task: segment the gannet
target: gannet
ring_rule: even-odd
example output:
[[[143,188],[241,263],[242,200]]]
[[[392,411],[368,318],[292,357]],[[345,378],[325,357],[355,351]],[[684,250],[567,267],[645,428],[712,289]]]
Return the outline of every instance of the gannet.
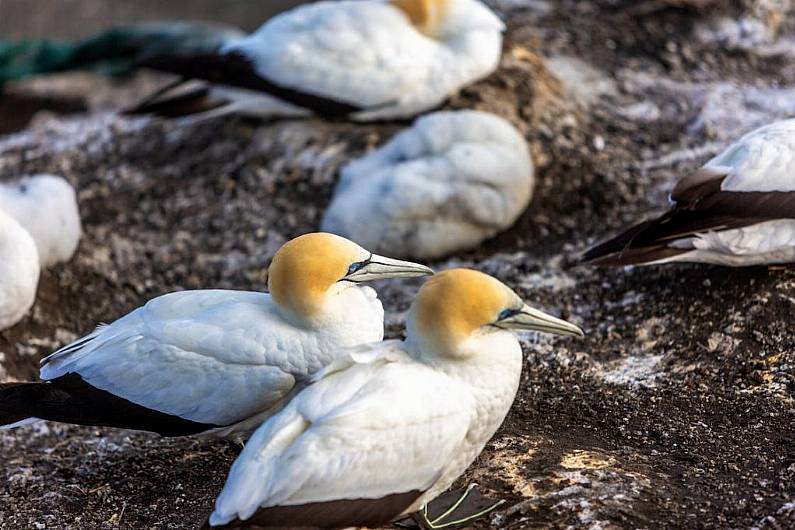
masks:
[[[449,487],[470,465],[502,423],[517,393],[522,367],[522,350],[511,330],[533,330],[562,335],[583,335],[580,327],[534,309],[498,280],[474,270],[454,269],[437,274],[422,286],[408,313],[406,341],[390,341],[352,348],[316,376],[313,383],[292,397],[280,412],[269,419],[255,432],[232,467],[207,524],[232,528],[249,525],[268,527],[377,527],[402,515],[415,512]]]
[[[103,326],[42,360],[41,382],[0,385],[0,425],[10,426],[41,419],[71,423],[148,430],[168,437],[201,433],[242,439],[257,427],[284,400],[335,358],[337,347],[377,341],[383,339],[383,308],[374,290],[358,284],[375,279],[414,277],[433,273],[429,268],[418,264],[378,256],[339,236],[318,233],[303,235],[285,244],[276,254],[268,271],[269,294],[226,290],[204,290],[177,292],[160,296],[109,325]]]
[[[795,262],[795,119],[772,123],[748,133],[709,161],[701,168],[680,180],[671,193],[672,208],[660,217],[644,222],[589,250],[583,256],[583,261],[603,265],[656,264],[674,262],[698,262],[729,266],[787,263]]]
[[[175,104],[190,110],[213,109],[229,100],[230,110],[258,114],[310,111],[323,116],[370,120],[410,117],[438,106],[459,89],[489,75],[497,68],[501,53],[504,24],[495,14],[478,0],[345,0],[317,2],[297,7],[272,18],[248,37],[223,45],[216,54],[183,54],[150,58],[141,65],[196,79],[202,79],[223,85],[220,90],[204,88],[194,93],[195,99],[206,99],[204,107],[185,94],[176,95]],[[169,114],[163,101],[149,99],[133,112],[146,112],[150,109]],[[281,102],[282,112],[275,111],[273,97]]]
[[[0,183],[0,209],[11,216],[29,232],[35,242],[38,252],[41,267],[45,268],[60,262],[69,261],[77,249],[82,231],[75,190],[66,180],[59,176],[46,174],[27,176],[10,183]]]
[[[13,218],[0,209],[0,331],[11,327],[24,317],[34,303],[40,272],[39,258],[35,242],[27,231]]]
[[[474,111],[437,112],[420,118],[412,127],[400,133],[384,146],[343,168],[333,199],[323,218],[321,229],[344,236],[372,249],[394,249],[403,254],[421,258],[437,258],[458,250],[468,249],[512,225],[527,206],[531,198],[534,182],[533,166],[525,139],[511,124],[495,115]]]

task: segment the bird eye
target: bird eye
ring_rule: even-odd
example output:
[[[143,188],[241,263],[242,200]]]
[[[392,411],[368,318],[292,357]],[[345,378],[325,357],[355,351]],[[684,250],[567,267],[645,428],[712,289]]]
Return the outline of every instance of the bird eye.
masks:
[[[357,262],[350,265],[346,274],[346,276],[354,273],[363,268],[366,264],[366,262]]]
[[[507,319],[519,313],[520,312],[519,310],[511,309],[506,309],[502,311],[501,311],[499,315],[497,320],[499,321]]]

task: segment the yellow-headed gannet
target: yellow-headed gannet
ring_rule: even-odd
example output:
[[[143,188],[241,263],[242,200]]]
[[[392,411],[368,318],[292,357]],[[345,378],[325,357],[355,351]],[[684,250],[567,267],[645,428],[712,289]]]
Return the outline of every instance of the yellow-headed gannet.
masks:
[[[190,112],[218,107],[225,100],[232,100],[228,110],[257,114],[281,113],[304,109],[327,117],[348,117],[360,120],[410,117],[438,106],[459,89],[489,75],[497,68],[501,54],[503,22],[479,0],[344,0],[318,2],[294,8],[271,19],[248,37],[226,44],[215,54],[177,55],[152,58],[141,64],[190,78],[201,79],[227,86],[213,94],[213,89],[194,92],[195,97],[207,100],[204,106],[185,94],[176,95],[174,103]],[[132,112],[154,111],[172,115],[162,100],[151,99]]]
[[[765,126],[750,132],[708,162],[703,167],[680,180],[673,189],[670,197],[674,207],[661,216],[633,227],[618,236],[587,251],[582,258],[587,262],[604,265],[651,264],[675,262],[697,262],[731,266],[741,266],[795,262],[795,118]]]
[[[41,370],[43,382],[0,385],[0,425],[10,426],[42,419],[71,423],[147,430],[170,436],[206,433],[221,436],[243,437],[255,429],[283,400],[339,355],[338,348],[381,340],[383,336],[383,309],[373,288],[359,287],[359,283],[377,279],[409,277],[433,274],[426,266],[375,255],[343,238],[328,233],[305,234],[285,244],[276,254],[268,271],[269,294],[226,290],[202,290],[171,293],[155,298],[142,307],[43,359]]]
[[[344,236],[375,250],[392,249],[403,254],[423,258],[437,258],[455,251],[471,248],[513,224],[529,203],[534,185],[533,166],[525,139],[511,124],[496,115],[474,111],[437,112],[419,119],[412,127],[400,133],[383,147],[343,168],[333,199],[323,218],[321,229]]]
[[[28,311],[34,303],[40,272],[39,258],[35,242],[27,231],[13,218],[5,213],[0,208],[0,331],[16,324]]]
[[[0,208],[15,219],[30,233],[38,250],[41,268],[45,268],[60,262],[69,261],[77,249],[82,232],[80,215],[74,188],[60,176],[42,174],[23,178],[9,183],[0,183]]]
[[[233,466],[208,522],[210,526],[321,527],[378,526],[417,510],[446,490],[470,465],[502,423],[517,393],[522,367],[522,350],[511,330],[533,330],[562,335],[583,335],[579,327],[527,306],[513,291],[492,277],[476,271],[455,268],[435,275],[421,288],[408,314],[406,341],[390,341],[353,348],[315,377],[315,382],[292,397],[286,405],[255,432]]]

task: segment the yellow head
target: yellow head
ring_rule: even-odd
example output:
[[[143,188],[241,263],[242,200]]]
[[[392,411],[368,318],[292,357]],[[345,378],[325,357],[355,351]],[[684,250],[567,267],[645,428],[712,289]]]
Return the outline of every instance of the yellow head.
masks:
[[[422,33],[433,38],[439,38],[446,39],[467,31],[485,29],[500,31],[504,30],[504,25],[497,16],[478,0],[390,0],[390,3],[405,13],[413,25]]]
[[[329,233],[310,233],[295,238],[281,247],[274,257],[268,271],[268,287],[273,300],[282,308],[299,317],[312,317],[323,311],[329,298],[347,288],[362,282],[378,279],[420,276],[433,274],[432,270],[422,265],[375,255],[349,240]]]
[[[462,355],[462,346],[473,337],[503,329],[515,329],[534,330],[563,335],[583,335],[582,330],[575,325],[532,308],[510,289],[495,278],[477,271],[466,269],[452,269],[437,274],[420,289],[410,311],[409,340],[413,341],[423,353],[456,357]]]

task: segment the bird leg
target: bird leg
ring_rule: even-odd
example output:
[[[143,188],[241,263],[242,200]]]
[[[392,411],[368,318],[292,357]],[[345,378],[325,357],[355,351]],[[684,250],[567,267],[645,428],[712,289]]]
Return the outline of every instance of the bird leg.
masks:
[[[477,484],[473,483],[464,489],[447,493],[431,502],[431,508],[441,505],[442,513],[438,515],[430,515],[428,504],[413,516],[417,524],[425,530],[437,530],[462,525],[480,518],[489,513],[506,501],[489,499],[482,495],[476,490]],[[459,496],[445,509],[448,503],[457,496]]]

